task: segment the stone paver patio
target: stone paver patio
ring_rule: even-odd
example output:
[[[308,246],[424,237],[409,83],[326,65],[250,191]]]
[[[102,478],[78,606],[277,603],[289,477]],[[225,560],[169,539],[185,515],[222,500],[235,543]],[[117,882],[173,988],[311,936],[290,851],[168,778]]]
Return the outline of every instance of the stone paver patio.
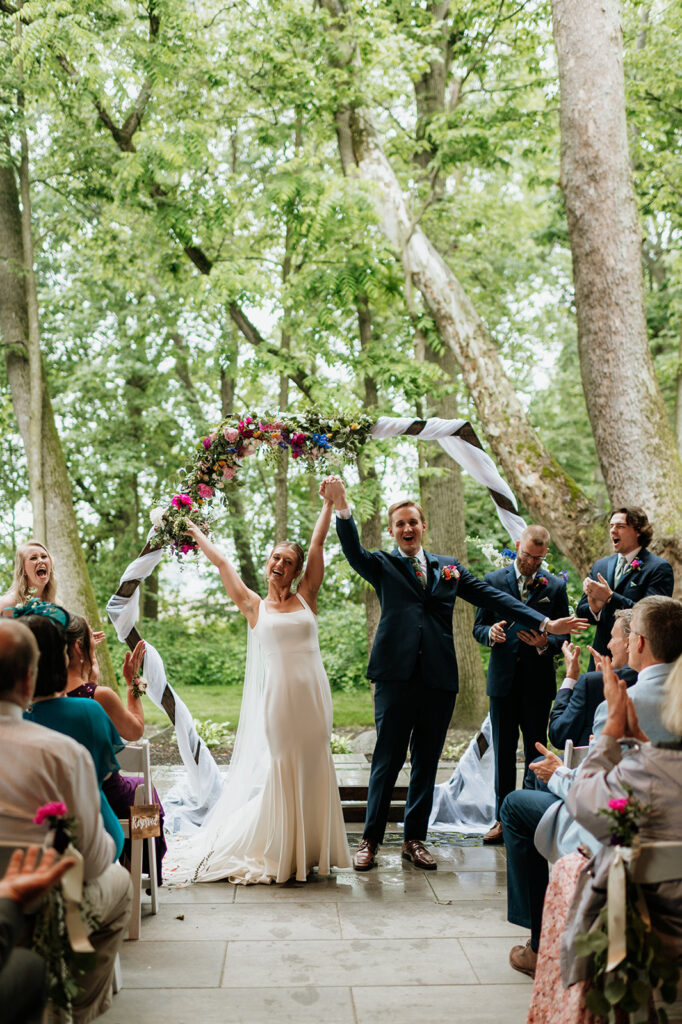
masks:
[[[219,882],[161,891],[159,915],[143,917],[140,941],[124,943],[122,955],[123,988],[102,1020],[108,1024],[223,1024],[281,1024],[395,1024],[400,1022],[525,1024],[532,983],[507,965],[510,946],[526,940],[528,933],[506,922],[506,864],[504,848],[482,846],[478,840],[433,835],[439,870],[426,873],[401,858],[399,832],[395,831],[380,850],[379,867],[364,874],[345,869],[326,879],[315,875],[306,883],[241,887]],[[174,774],[156,771],[155,780],[162,792]],[[349,825],[349,843],[355,845],[361,826]]]
[[[433,835],[438,871],[423,871],[400,857],[400,835],[395,829],[380,851],[379,867],[365,873],[344,869],[328,879],[314,876],[306,883],[290,883],[285,886],[236,886],[215,883],[162,890],[158,915],[143,915],[139,942],[125,942],[122,951],[123,989],[115,997],[112,1009],[99,1020],[108,1024],[271,1024],[398,1024],[402,1021],[524,1024],[530,996],[530,980],[510,969],[507,956],[514,942],[525,942],[527,933],[506,921],[506,861],[504,847],[483,847],[478,840]],[[348,758],[337,758],[338,777],[354,781],[368,772]],[[178,774],[178,769],[155,769],[155,781],[162,795]],[[351,848],[357,841],[361,825],[347,825]],[[439,778],[446,778],[452,769],[443,767]]]
[[[379,867],[365,874],[339,870],[335,876],[279,886],[236,887],[220,882],[162,891],[159,915],[144,917],[139,942],[125,943],[122,952],[123,988],[102,1020],[110,1024],[212,1024],[216,1022],[321,1022],[355,1024],[412,1021],[524,1024],[530,996],[530,981],[508,967],[509,946],[528,935],[506,921],[504,851],[498,847],[444,845],[441,838],[438,871],[425,873],[402,859],[398,839],[382,847]]]

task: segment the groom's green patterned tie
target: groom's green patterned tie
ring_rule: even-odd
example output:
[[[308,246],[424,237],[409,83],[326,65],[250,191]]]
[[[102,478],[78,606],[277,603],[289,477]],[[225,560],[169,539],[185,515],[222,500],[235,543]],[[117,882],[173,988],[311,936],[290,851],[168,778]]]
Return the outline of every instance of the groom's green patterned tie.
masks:
[[[410,556],[410,560],[417,578],[422,588],[426,588],[426,577],[419,558],[415,556]]]
[[[619,554],[614,576],[614,587],[617,587],[625,574],[628,565],[626,557],[621,554]]]

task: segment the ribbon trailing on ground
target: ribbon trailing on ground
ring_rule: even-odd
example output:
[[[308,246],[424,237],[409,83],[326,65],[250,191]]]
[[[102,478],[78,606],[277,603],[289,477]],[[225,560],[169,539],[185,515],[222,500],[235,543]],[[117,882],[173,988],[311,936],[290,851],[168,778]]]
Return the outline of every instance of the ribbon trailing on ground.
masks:
[[[171,832],[184,831],[197,827],[220,796],[223,784],[221,774],[211,753],[197,733],[191,714],[167,680],[163,660],[154,646],[145,640],[145,653],[143,672],[147,685],[147,694],[154,704],[165,712],[175,727],[179,752],[187,773],[186,779],[174,786],[164,800],[166,828]],[[128,566],[121,578],[118,590],[107,603],[107,612],[120,640],[132,650],[141,638],[136,626],[139,603],[139,584],[154,571],[164,554],[164,548],[150,549],[151,532],[146,545],[139,557]]]

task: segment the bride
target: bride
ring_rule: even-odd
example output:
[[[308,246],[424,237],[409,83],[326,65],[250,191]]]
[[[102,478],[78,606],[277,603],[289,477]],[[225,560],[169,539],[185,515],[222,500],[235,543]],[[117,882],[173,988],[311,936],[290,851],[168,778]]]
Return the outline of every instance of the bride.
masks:
[[[320,654],[317,624],[317,596],[324,575],[323,548],[332,513],[332,502],[325,499],[310,542],[306,567],[295,591],[291,590],[302,571],[305,555],[299,544],[285,542],[275,545],[266,563],[267,595],[264,600],[246,586],[223,553],[192,524],[187,532],[219,571],[226,592],[248,621],[249,631],[245,685],[235,749],[222,796],[199,830],[179,853],[194,881],[228,880],[238,884],[285,882],[293,876],[302,882],[315,866],[321,874],[329,874],[332,866],[347,867],[351,864],[330,744],[333,702]],[[319,490],[323,497],[326,480]]]

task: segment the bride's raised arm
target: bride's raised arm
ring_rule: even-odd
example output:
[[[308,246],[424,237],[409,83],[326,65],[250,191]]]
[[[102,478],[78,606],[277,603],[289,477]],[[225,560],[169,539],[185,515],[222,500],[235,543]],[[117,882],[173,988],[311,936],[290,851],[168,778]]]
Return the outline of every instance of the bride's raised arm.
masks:
[[[260,596],[248,588],[223,552],[207,538],[195,524],[190,523],[187,528],[187,532],[206,556],[218,569],[226,592],[242,614],[246,617],[251,627],[256,625]]]
[[[324,491],[327,478],[321,482],[320,493],[323,499],[323,504],[310,541],[307,558],[305,571],[298,588],[306,598],[313,609],[316,597],[322,583],[324,575],[324,543],[328,533],[333,509],[333,501],[326,497]]]

